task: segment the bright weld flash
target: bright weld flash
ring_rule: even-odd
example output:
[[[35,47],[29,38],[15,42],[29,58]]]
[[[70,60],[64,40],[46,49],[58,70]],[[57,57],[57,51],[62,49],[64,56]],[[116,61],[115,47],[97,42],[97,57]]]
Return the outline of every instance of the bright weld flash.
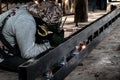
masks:
[[[37,0],[33,1],[37,4],[39,4]]]
[[[82,46],[82,50],[86,48],[86,45],[84,43]]]
[[[77,47],[76,45],[76,48],[79,52],[80,51],[85,49],[86,47],[86,46],[85,42],[80,43]]]

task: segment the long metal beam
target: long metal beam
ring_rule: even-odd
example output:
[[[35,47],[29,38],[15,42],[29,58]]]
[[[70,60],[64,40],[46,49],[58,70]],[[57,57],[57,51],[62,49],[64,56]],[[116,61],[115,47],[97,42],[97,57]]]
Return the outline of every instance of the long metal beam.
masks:
[[[85,56],[89,54],[97,45],[113,28],[119,24],[120,9],[117,9],[105,15],[94,22],[86,26],[69,37],[65,41],[55,48],[51,50],[49,50],[43,53],[35,58],[33,58],[29,60],[23,64],[19,66],[19,80],[34,80],[40,76],[42,80],[64,80],[65,77],[79,64],[84,57]],[[80,48],[84,45],[83,44],[87,47],[84,49]]]

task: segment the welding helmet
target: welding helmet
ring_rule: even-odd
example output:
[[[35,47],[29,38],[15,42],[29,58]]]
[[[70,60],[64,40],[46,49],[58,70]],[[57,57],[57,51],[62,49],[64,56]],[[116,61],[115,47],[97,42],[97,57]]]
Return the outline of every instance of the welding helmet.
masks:
[[[43,25],[38,25],[37,29],[38,35],[43,36],[43,37],[48,35],[48,31],[50,31],[54,33],[58,33],[59,27],[61,23],[56,23],[58,24],[51,25],[41,24]]]

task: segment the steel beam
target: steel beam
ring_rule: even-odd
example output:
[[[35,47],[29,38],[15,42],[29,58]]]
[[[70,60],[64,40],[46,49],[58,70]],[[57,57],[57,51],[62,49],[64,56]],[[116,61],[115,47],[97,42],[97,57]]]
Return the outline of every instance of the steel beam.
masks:
[[[34,80],[38,77],[41,76],[41,79],[44,80],[64,80],[64,79],[84,58],[84,56],[88,55],[97,45],[107,34],[108,33],[114,28],[119,24],[119,19],[118,21],[120,14],[120,9],[117,9],[107,14],[90,24],[86,26],[80,30],[76,32],[72,35],[68,37],[65,41],[55,48],[51,50],[49,50],[43,53],[35,58],[33,58],[29,60],[23,64],[19,66],[19,80]],[[83,43],[85,44],[86,48],[84,49],[81,48]]]

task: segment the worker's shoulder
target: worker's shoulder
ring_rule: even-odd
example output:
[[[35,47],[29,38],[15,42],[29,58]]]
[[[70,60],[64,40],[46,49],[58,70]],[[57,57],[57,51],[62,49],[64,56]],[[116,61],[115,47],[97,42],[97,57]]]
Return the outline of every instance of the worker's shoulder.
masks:
[[[17,17],[17,19],[33,19],[33,17],[28,11],[25,6],[23,6],[19,7],[19,8],[15,10],[15,17]]]

